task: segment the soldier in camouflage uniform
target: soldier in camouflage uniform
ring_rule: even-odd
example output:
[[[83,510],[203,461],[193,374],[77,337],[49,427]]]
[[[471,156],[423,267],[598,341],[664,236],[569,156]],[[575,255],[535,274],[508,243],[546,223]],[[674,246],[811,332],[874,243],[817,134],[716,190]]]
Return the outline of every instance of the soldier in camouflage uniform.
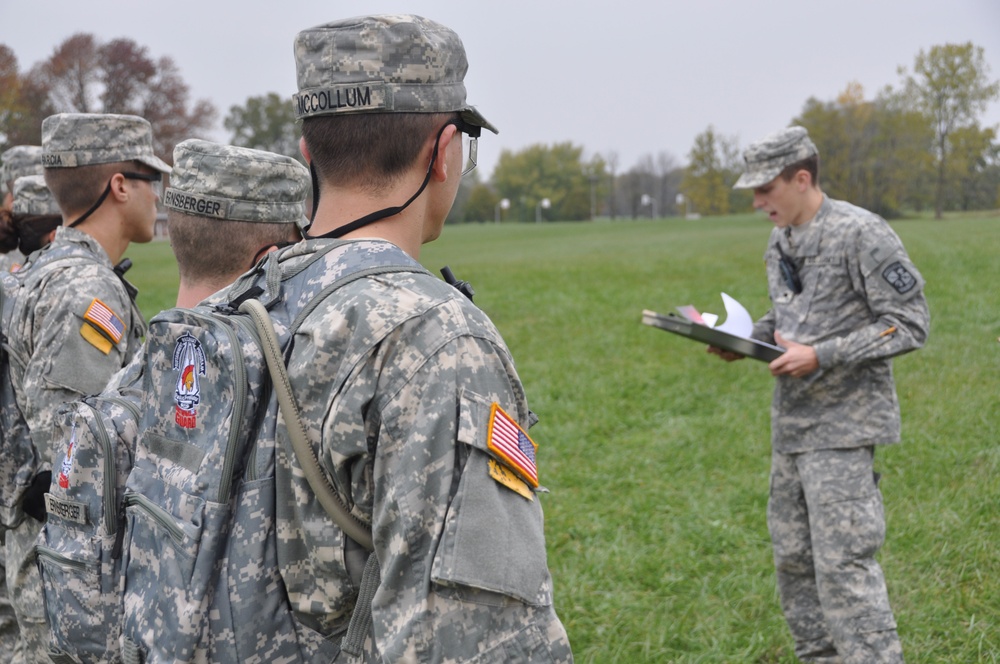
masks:
[[[14,202],[15,182],[27,176],[39,177],[42,173],[40,146],[15,146],[0,154],[0,161],[2,168],[0,179],[5,189],[2,210],[0,216],[0,249],[6,248],[10,249],[0,256],[0,271],[14,271],[22,265],[25,257],[17,248],[19,240],[17,227],[14,221]],[[8,595],[5,567],[4,538],[0,534],[0,661],[14,661],[19,638],[16,616]],[[39,205],[27,202],[34,197],[22,195],[23,202],[18,206],[22,212],[39,211]],[[22,194],[27,194],[26,188]]]
[[[130,242],[146,242],[152,238],[159,180],[171,168],[153,154],[151,128],[145,119],[129,115],[61,114],[48,117],[42,123],[42,160],[47,184],[58,202],[65,221],[48,247],[34,254],[16,274],[29,297],[19,297],[13,319],[16,323],[9,332],[12,380],[19,388],[16,396],[40,459],[46,462],[53,457],[49,438],[57,405],[102,391],[109,378],[132,358],[139,347],[145,324],[134,302],[135,289],[113,270]],[[24,500],[25,521],[6,534],[7,580],[19,624],[24,662],[46,662],[47,633],[38,574],[32,549],[44,515],[42,496],[49,483],[50,472],[44,468]]]
[[[881,217],[853,205],[826,197],[818,186],[818,152],[804,128],[791,126],[752,145],[745,152],[746,170],[734,187],[754,189],[754,207],[765,212],[774,224],[765,255],[771,310],[754,325],[753,338],[782,345],[787,351],[769,365],[776,382],[772,410],[772,466],[768,518],[782,608],[795,641],[796,654],[804,661],[866,664],[904,661],[883,573],[874,556],[884,542],[885,526],[882,499],[873,465],[875,446],[899,442],[900,418],[890,358],[922,347],[929,332],[929,312],[923,292],[924,282],[892,228]],[[733,355],[714,349],[727,360]]]
[[[375,549],[367,567],[365,551],[332,522],[307,483],[279,419],[277,468],[279,568],[300,628],[300,642],[321,638],[336,642],[346,629],[359,594],[370,599],[370,624],[355,655],[345,649],[335,661],[404,662],[571,662],[572,656],[565,630],[554,610],[552,580],[547,568],[536,447],[526,432],[535,421],[508,350],[492,323],[466,296],[427,273],[403,272],[356,279],[306,314],[289,350],[288,370],[308,438],[330,482],[355,516],[371,526]],[[403,252],[418,259],[421,245],[439,236],[465,170],[474,163],[476,138],[482,129],[497,130],[467,102],[463,79],[468,66],[463,45],[453,30],[418,16],[370,16],[335,22],[302,31],[294,42],[298,75],[297,114],[303,121],[303,153],[317,176],[313,222],[304,242],[278,252],[285,273],[308,271],[308,280],[322,284],[337,278],[339,262],[309,260],[310,247],[341,244],[331,253],[348,264],[369,252]],[[307,303],[286,291],[282,305],[291,317]]]
[[[192,307],[230,284],[269,251],[300,239],[298,228],[302,219],[310,178],[308,170],[292,158],[264,151],[213,143],[198,139],[189,139],[175,146],[171,186],[166,190],[163,201],[168,213],[168,228],[171,245],[178,262],[180,277],[177,307]]]
[[[13,200],[14,183],[20,177],[43,174],[41,159],[42,148],[38,146],[15,146],[0,154],[0,164],[2,164],[2,173],[0,177],[6,189],[3,202],[3,209],[10,212]],[[17,234],[8,215],[1,215],[0,223],[0,270],[15,271],[23,264],[25,256],[18,248]]]

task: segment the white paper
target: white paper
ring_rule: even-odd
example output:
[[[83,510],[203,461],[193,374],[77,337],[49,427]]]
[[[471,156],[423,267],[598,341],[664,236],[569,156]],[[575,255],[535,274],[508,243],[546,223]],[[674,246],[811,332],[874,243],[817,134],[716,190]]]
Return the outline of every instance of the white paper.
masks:
[[[725,323],[714,328],[739,337],[750,339],[753,329],[753,321],[747,310],[736,300],[724,292],[721,294],[726,310],[726,318]]]
[[[686,305],[676,308],[680,313],[690,321],[740,337],[750,339],[753,328],[753,320],[747,310],[736,300],[725,293],[721,293],[726,312],[726,321],[721,325],[717,325],[719,318],[716,314],[705,312],[699,312],[691,305]]]

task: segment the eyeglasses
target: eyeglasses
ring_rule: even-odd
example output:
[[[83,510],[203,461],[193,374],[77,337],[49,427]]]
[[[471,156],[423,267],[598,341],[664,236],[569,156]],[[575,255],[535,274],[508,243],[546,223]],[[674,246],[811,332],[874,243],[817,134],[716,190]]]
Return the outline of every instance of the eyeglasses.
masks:
[[[481,127],[469,123],[460,117],[450,120],[448,124],[454,124],[462,134],[464,162],[462,176],[464,176],[476,168],[477,162],[478,138],[481,134]]]
[[[149,182],[151,187],[158,197],[162,197],[162,173],[158,172],[154,173],[128,172],[123,172],[121,174],[125,179],[138,180]]]
[[[779,254],[779,266],[783,279],[790,290],[795,294],[800,294],[802,291],[802,286],[797,267],[790,257],[784,253],[779,243],[775,243],[775,247]]]

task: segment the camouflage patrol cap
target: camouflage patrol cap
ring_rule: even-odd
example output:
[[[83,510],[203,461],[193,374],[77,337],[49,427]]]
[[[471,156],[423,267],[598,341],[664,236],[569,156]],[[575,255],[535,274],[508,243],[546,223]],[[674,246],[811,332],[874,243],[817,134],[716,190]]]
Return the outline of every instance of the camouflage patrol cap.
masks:
[[[187,214],[209,218],[262,223],[298,223],[304,218],[306,197],[311,185],[309,170],[290,157],[259,150],[214,143],[198,139],[187,139],[176,146],[173,155],[174,165],[169,188],[164,192],[163,203],[167,208]]]
[[[466,89],[463,81],[469,65],[464,47],[456,32],[438,23],[416,15],[375,15],[342,20],[303,30],[297,35],[294,46],[297,73],[298,93],[294,97],[296,116],[302,118],[334,114],[371,112],[380,113],[402,112],[419,113],[460,112],[466,122],[498,133],[497,129],[466,101]]]
[[[132,115],[65,113],[50,116],[44,119],[42,125],[42,163],[45,168],[68,168],[119,162],[136,161],[164,173],[170,173],[170,166],[154,155],[152,140],[152,127],[146,119]]]
[[[14,216],[61,216],[61,211],[54,197],[47,186],[43,175],[30,175],[18,178],[15,182],[13,188],[13,195],[12,212]]]
[[[42,175],[44,171],[42,164],[42,147],[23,145],[12,147],[0,154],[0,163],[2,163],[2,174],[0,178],[4,184],[11,183],[21,177],[32,175]]]
[[[763,139],[750,145],[743,153],[747,168],[732,188],[737,189],[757,188],[766,184],[775,179],[785,167],[819,153],[809,136],[806,129],[799,126],[792,126],[769,135]]]

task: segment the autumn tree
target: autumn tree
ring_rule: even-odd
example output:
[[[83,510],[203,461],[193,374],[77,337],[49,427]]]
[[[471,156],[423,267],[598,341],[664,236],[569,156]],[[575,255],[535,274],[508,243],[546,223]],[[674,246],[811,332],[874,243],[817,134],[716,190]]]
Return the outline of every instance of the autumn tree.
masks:
[[[0,44],[0,152],[16,145],[39,145],[41,141],[41,120],[53,112],[47,93],[34,79],[20,73],[17,59],[10,47]]]
[[[900,68],[905,92],[915,107],[929,118],[934,131],[937,168],[935,203],[935,217],[940,220],[945,203],[950,151],[949,139],[955,131],[974,126],[989,104],[1000,96],[1000,82],[990,80],[989,67],[982,48],[968,42],[963,44],[947,44],[933,47],[927,52],[921,50],[916,57],[912,75],[907,74],[905,68]]]
[[[93,35],[80,33],[72,36],[60,44],[48,59],[34,66],[28,75],[32,85],[44,91],[52,112],[106,113],[133,114],[146,118],[153,127],[154,151],[163,159],[171,162],[173,147],[179,142],[211,128],[218,112],[207,99],[190,104],[190,92],[173,60],[166,56],[154,60],[146,48],[129,39],[117,39],[101,44]]]
[[[229,113],[223,122],[224,128],[232,133],[231,141],[234,145],[264,150],[284,155],[302,160],[299,145],[300,129],[296,122],[294,107],[290,99],[282,97],[272,92],[265,95],[248,98],[243,106],[235,105],[230,108]]]
[[[931,137],[922,115],[906,108],[890,90],[884,91],[873,100],[865,100],[862,86],[855,82],[849,84],[834,100],[823,102],[813,98],[807,101],[801,114],[791,122],[806,127],[820,152],[820,170],[819,183],[823,190],[835,198],[847,200],[887,217],[896,216],[902,208],[918,208],[924,206],[930,171]]]

